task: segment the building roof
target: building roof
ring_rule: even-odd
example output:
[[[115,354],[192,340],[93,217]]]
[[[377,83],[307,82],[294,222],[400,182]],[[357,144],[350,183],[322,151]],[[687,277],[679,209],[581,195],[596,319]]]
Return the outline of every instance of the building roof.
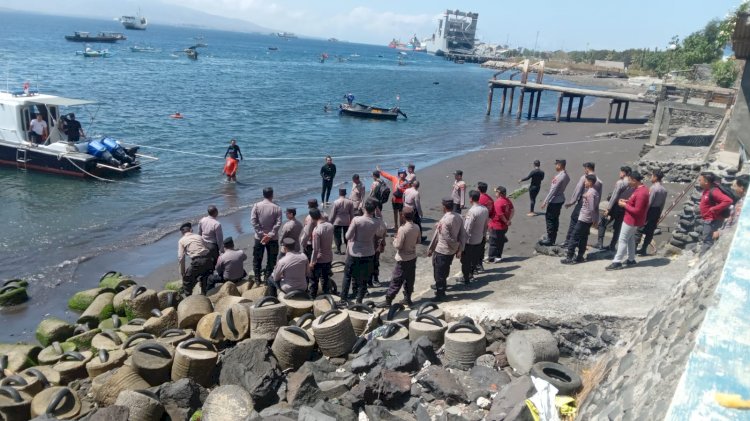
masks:
[[[746,59],[750,58],[750,13],[739,13],[737,19],[736,25],[732,39],[733,48],[735,53],[735,57],[739,59]]]

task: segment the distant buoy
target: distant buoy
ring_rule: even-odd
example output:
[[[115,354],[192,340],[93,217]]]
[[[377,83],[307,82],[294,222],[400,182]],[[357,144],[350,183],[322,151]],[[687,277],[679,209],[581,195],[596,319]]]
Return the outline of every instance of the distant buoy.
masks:
[[[177,119],[182,119],[183,117],[181,113],[177,112],[171,115],[170,114],[170,118]]]

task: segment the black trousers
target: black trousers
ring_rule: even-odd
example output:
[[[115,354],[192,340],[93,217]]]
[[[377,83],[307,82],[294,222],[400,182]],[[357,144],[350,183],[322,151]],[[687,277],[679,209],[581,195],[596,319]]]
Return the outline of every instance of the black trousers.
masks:
[[[321,203],[322,201],[321,205],[329,200],[331,192],[333,185],[333,180],[329,180],[323,179],[322,182]]]
[[[206,243],[204,242],[209,251],[209,255],[208,255],[211,260],[213,265],[215,266],[220,254],[218,245],[214,243]]]
[[[370,280],[368,282],[372,283],[374,281],[379,281],[380,256],[380,252],[376,252],[376,253],[373,257],[371,276]]]
[[[274,269],[279,252],[279,245],[277,240],[272,240],[265,244],[261,244],[261,240],[256,239],[253,248],[253,267],[256,283],[261,281],[260,276],[263,272],[268,277],[270,276]],[[262,273],[261,269],[264,253],[265,252],[267,260],[265,269]]]
[[[453,207],[453,211],[460,214],[461,212],[461,205],[457,203],[454,203]]]
[[[573,239],[582,205],[582,200],[579,200],[575,206],[570,216],[570,223],[569,228],[567,232],[564,246],[567,248],[574,239]]]
[[[577,259],[583,259],[586,249],[592,223],[589,223],[581,221],[577,221],[574,227],[572,235],[567,247],[567,257],[572,260],[578,248]]]
[[[657,228],[659,218],[660,218],[662,209],[658,207],[649,207],[647,214],[646,223],[642,230],[643,242],[641,246],[641,251],[645,253],[653,238],[655,229]],[[638,244],[638,240],[637,238],[636,244]]]
[[[507,241],[507,237],[506,234],[508,230],[500,230],[490,229],[489,232],[489,247],[488,258],[501,258],[503,253],[504,245]]]
[[[389,287],[386,293],[386,297],[393,299],[398,293],[403,285],[404,291],[404,296],[410,299],[414,289],[416,266],[417,258],[407,261],[396,261],[396,263],[393,270]]]
[[[341,244],[347,245],[347,241],[345,238],[349,225],[345,226],[335,225],[334,228],[334,241],[337,251],[341,252]]]
[[[624,210],[618,206],[610,212],[607,217],[602,216],[598,229],[598,243],[603,244],[607,226],[612,222],[613,232],[613,237],[610,243],[609,248],[613,250],[616,248],[620,232],[624,217]]]
[[[181,293],[186,296],[191,295],[198,280],[201,280],[202,293],[205,295],[207,286],[206,283],[207,277],[213,272],[214,267],[209,256],[199,256],[191,259],[190,264],[186,269],[182,281],[183,284]]]
[[[422,229],[422,223],[421,225],[422,219],[418,212],[415,211],[414,214],[413,222],[419,227],[420,231],[420,242],[421,244],[423,230]]]
[[[354,284],[352,287],[352,292],[356,297],[360,302],[364,297],[367,291],[367,284],[371,276],[373,262],[374,256],[357,257],[355,256],[347,256],[344,273],[341,294],[341,298],[345,300],[349,300],[349,290],[353,278]]]
[[[471,278],[476,267],[481,261],[483,254],[483,244],[480,243],[475,245],[466,244],[461,257],[461,268],[465,283]]]
[[[312,275],[309,279],[310,284],[309,286],[310,294],[313,298],[317,297],[319,281],[322,277],[322,289],[324,294],[328,294],[331,292],[330,287],[331,261],[326,263],[316,263],[314,266]]]
[[[535,212],[534,208],[535,208],[536,199],[540,191],[540,186],[535,186],[533,185],[529,187],[530,207],[530,212],[533,213]]]
[[[440,296],[445,294],[447,286],[447,280],[452,262],[454,258],[454,255],[445,255],[434,251],[432,258],[433,262],[433,272],[436,289],[436,295]]]
[[[547,240],[553,244],[556,242],[559,225],[559,218],[561,210],[563,203],[552,203],[548,204],[545,215],[546,226],[547,234]]]

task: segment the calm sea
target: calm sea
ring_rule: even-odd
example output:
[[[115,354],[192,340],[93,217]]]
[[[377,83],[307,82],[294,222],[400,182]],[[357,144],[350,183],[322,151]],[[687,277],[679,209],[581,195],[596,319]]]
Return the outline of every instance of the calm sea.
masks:
[[[85,45],[65,41],[64,35],[79,31],[123,31],[118,22],[0,12],[0,66],[7,82],[0,83],[0,89],[19,89],[25,80],[44,93],[97,101],[99,105],[72,108],[88,134],[104,134],[145,147],[141,151],[161,159],[138,174],[115,183],[88,181],[22,171],[14,168],[0,167],[0,221],[4,221],[0,241],[0,278],[25,277],[51,286],[70,280],[79,261],[110,251],[151,243],[176,229],[180,222],[204,214],[207,204],[216,204],[223,214],[245,210],[268,184],[274,186],[282,205],[299,202],[304,195],[316,196],[319,188],[318,172],[325,154],[332,154],[340,172],[336,182],[348,180],[353,172],[368,173],[378,164],[391,169],[412,161],[419,167],[496,142],[519,128],[511,119],[484,118],[489,71],[470,64],[459,65],[422,53],[409,53],[400,67],[396,51],[386,47],[305,39],[286,40],[271,36],[150,25],[147,31],[127,31],[128,40],[108,47],[117,54],[105,59],[84,58],[74,53]],[[395,122],[365,121],[322,111],[326,102],[336,106],[348,91],[359,101],[388,107],[398,105],[410,118]],[[240,167],[239,184],[226,184],[221,174],[224,152],[231,137],[237,138],[246,159]],[[195,43],[198,36],[206,45],[196,62],[177,52]],[[154,53],[132,53],[131,45],[150,46],[160,50]],[[551,114],[554,98],[544,97],[541,113]],[[168,117],[177,110],[186,117],[180,121]],[[317,60],[324,51],[330,57],[326,63]],[[228,228],[229,235],[244,228]]]

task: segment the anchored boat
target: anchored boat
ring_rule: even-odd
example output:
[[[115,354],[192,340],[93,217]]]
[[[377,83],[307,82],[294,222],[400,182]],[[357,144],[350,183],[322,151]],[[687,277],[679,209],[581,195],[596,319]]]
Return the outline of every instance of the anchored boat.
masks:
[[[128,38],[121,33],[111,32],[100,32],[96,35],[91,35],[89,32],[77,31],[72,35],[66,35],[65,39],[69,41],[76,42],[99,43],[114,43],[121,40],[125,40]]]
[[[342,103],[340,106],[340,114],[357,117],[364,118],[387,120],[396,120],[400,114],[405,118],[407,118],[406,114],[401,111],[397,106],[389,109],[377,107],[359,103],[355,103],[351,105]]]
[[[82,55],[82,56],[91,58],[92,57],[105,57],[103,58],[109,57],[113,55],[114,54],[107,49],[99,50],[94,50],[90,48],[86,48],[85,50],[81,51],[76,51],[76,55]]]
[[[109,137],[95,138],[78,138],[75,133],[80,125],[72,121],[68,115],[61,112],[62,107],[86,106],[95,102],[36,93],[25,86],[23,90],[12,92],[0,92],[0,164],[15,167],[24,170],[32,170],[81,177],[99,178],[115,176],[138,171],[144,162],[157,160],[157,158],[139,154],[137,146],[128,145]],[[36,115],[41,115],[46,127],[46,139],[42,135],[39,143],[35,142],[30,130],[31,121],[36,119]]]

